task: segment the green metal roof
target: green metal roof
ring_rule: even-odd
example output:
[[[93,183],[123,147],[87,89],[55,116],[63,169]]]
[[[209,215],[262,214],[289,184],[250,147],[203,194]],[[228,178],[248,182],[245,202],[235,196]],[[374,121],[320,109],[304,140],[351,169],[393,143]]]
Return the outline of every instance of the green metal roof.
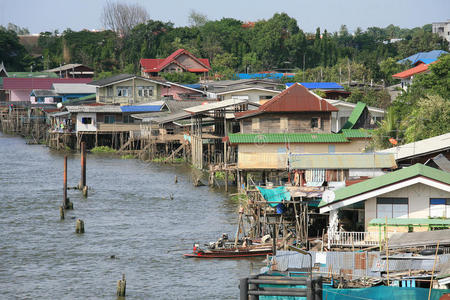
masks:
[[[435,218],[437,219],[429,218],[388,218],[387,221],[387,225],[442,225],[450,225],[450,219],[445,219]],[[386,219],[384,218],[375,218],[377,219],[373,219],[369,222],[369,226],[378,225],[385,225],[386,223]]]
[[[96,99],[96,94],[94,93],[89,95],[87,95],[79,98],[76,100],[91,100]]]
[[[358,129],[342,129],[342,132],[346,138],[370,138],[372,135],[372,130]]]
[[[245,134],[238,133],[234,134],[229,134],[228,136],[231,144],[246,144],[255,143],[259,144],[270,143],[335,143],[345,143],[350,141],[342,134],[308,133],[272,133],[250,134]]]
[[[342,128],[343,129],[351,129],[356,123],[360,117],[363,112],[365,107],[366,107],[366,104],[362,102],[358,102],[352,112],[349,118]]]
[[[418,176],[422,176],[442,182],[450,185],[450,173],[443,171],[417,163],[415,165],[405,168],[377,177],[339,189],[335,191],[335,198],[333,202],[327,203],[324,201],[321,202],[320,207],[361,194],[377,189],[378,189],[391,184]]]

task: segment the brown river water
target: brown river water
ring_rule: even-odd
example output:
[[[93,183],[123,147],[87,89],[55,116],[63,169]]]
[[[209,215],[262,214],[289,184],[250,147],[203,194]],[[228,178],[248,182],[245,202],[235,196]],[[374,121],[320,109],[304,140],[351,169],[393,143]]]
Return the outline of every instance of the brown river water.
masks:
[[[116,299],[116,282],[125,273],[127,281],[126,299],[239,299],[239,278],[255,273],[264,265],[261,258],[229,260],[211,259],[204,260],[183,258],[182,254],[191,252],[193,241],[206,242],[215,240],[224,232],[232,236],[236,230],[237,218],[237,204],[221,191],[205,187],[192,187],[190,167],[181,165],[161,165],[107,155],[87,154],[87,184],[90,188],[89,197],[84,199],[79,190],[68,190],[68,196],[74,204],[74,210],[66,212],[66,219],[61,221],[59,217],[59,207],[62,201],[63,154],[50,151],[46,146],[26,144],[24,139],[5,135],[0,132],[0,299]],[[68,154],[68,186],[76,186],[80,178],[80,154]],[[76,217],[85,221],[85,234],[75,234]],[[177,174],[179,183],[173,184]]]

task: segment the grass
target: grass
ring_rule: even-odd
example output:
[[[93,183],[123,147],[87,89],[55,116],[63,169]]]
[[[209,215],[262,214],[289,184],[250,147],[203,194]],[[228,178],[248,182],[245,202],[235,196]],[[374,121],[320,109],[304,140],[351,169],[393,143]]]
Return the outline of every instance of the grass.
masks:
[[[116,150],[111,148],[107,146],[97,146],[99,147],[95,147],[90,150],[92,154],[93,153],[115,153],[116,151]]]
[[[219,171],[215,172],[215,177],[216,179],[225,180],[225,171]],[[230,172],[228,175],[228,180],[234,180],[234,176],[235,176],[234,174]]]
[[[246,194],[242,193],[234,195],[230,198],[232,202],[237,203],[246,203],[247,198]]]
[[[135,157],[135,156],[131,154],[126,154],[128,155],[123,155],[122,154],[121,159],[134,159]]]

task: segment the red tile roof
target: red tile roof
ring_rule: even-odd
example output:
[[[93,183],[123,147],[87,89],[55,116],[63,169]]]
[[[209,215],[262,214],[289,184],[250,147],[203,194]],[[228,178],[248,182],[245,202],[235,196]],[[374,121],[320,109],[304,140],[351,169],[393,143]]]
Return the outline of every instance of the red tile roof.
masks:
[[[88,83],[92,81],[92,78],[3,78],[3,88],[6,90],[18,90],[22,89],[22,90],[45,89],[51,89],[53,83]]]
[[[208,72],[210,69],[210,64],[208,59],[201,58],[201,59],[197,58],[192,54],[188,51],[183,49],[179,49],[173,53],[165,59],[140,59],[140,63],[145,72],[158,72],[171,63],[175,63],[179,65],[184,69],[191,72]],[[189,56],[203,66],[205,67],[203,68],[188,69],[186,66],[184,66],[175,59],[180,55],[185,54]]]
[[[267,112],[336,112],[338,109],[323,99],[310,92],[307,88],[297,83],[290,87],[274,97],[270,100],[262,105],[257,110],[251,110],[239,113],[236,114],[236,118],[243,118]]]
[[[402,79],[408,78],[414,75],[425,72],[429,69],[428,68],[429,64],[419,64],[417,66],[399,73],[392,75],[392,77]]]

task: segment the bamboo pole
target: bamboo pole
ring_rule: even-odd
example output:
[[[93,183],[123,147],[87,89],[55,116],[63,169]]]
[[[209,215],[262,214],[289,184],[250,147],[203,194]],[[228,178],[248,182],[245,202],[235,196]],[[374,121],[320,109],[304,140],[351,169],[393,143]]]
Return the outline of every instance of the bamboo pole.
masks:
[[[385,216],[385,236],[386,258],[386,262],[387,280],[387,286],[390,286],[389,277],[389,252],[388,247],[387,230],[387,216]]]
[[[437,256],[439,248],[439,244],[440,242],[438,241],[436,248],[434,262],[431,276],[430,285],[428,296],[428,300],[430,300],[431,296],[431,292],[433,284],[433,280],[435,268],[436,266]]]

